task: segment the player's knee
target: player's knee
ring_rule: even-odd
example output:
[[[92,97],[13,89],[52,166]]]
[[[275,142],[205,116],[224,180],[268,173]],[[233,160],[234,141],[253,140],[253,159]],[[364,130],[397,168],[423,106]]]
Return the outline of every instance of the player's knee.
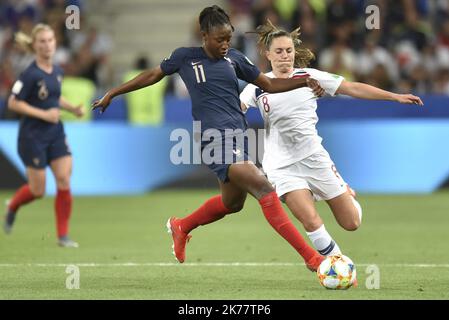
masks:
[[[58,189],[69,189],[70,187],[70,177],[68,176],[56,176],[56,182]]]
[[[257,186],[257,190],[256,194],[260,196],[256,198],[261,198],[270,193],[274,191],[275,191],[274,187],[270,184],[268,180],[264,179],[263,180],[262,182],[261,180]]]
[[[354,207],[346,212],[345,216],[349,217],[343,221],[345,222],[341,223],[341,224],[344,229],[348,231],[354,231],[358,229],[360,227],[362,219],[362,209],[360,205],[355,199],[351,197]]]
[[[360,226],[361,222],[358,216],[344,223],[343,228],[348,231],[353,231],[357,230]]]
[[[35,198],[40,198],[44,197],[45,193],[45,186],[43,187],[39,186],[37,187],[30,187],[30,191]]]
[[[235,202],[237,203],[232,203],[228,205],[226,205],[226,207],[229,211],[229,213],[235,213],[239,212],[243,209],[244,205],[244,203],[242,202]]]

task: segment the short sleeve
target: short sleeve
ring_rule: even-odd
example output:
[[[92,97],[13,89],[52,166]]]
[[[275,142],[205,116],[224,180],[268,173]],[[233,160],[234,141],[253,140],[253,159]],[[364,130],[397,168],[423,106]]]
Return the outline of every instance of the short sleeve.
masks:
[[[185,53],[184,49],[183,48],[179,48],[174,51],[173,52],[169,58],[165,58],[161,63],[160,66],[165,75],[170,75],[177,72],[180,68],[184,59]]]
[[[255,107],[257,106],[256,97],[256,93],[255,95],[256,89],[257,87],[252,84],[248,84],[241,93],[240,96],[240,101],[248,107]]]
[[[251,83],[259,76],[260,72],[260,71],[257,66],[256,66],[243,54],[237,50],[233,50],[234,56],[233,55],[233,60],[235,67],[236,74],[238,78]]]
[[[23,72],[19,77],[14,84],[11,91],[14,96],[19,100],[25,100],[28,98],[33,86],[34,81],[32,75],[26,72]]]
[[[57,76],[59,76],[63,79],[65,75],[64,72],[64,70],[60,67],[58,66],[57,68],[58,72]]]
[[[312,78],[316,79],[320,84],[327,94],[334,96],[339,87],[344,79],[342,76],[309,68],[304,69],[310,76]]]

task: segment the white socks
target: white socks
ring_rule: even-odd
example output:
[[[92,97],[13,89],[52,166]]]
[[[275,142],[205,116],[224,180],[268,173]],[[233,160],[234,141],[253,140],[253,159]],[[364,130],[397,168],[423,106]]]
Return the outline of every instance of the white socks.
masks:
[[[312,232],[306,232],[314,247],[320,254],[324,256],[328,256],[337,254],[341,254],[341,251],[339,247],[331,237],[325,228],[324,223],[316,230]],[[361,208],[360,213],[361,215]]]

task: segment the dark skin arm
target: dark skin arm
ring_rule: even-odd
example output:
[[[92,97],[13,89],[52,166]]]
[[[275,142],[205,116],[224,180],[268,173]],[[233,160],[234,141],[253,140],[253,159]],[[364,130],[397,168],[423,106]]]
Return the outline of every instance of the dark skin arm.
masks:
[[[96,100],[92,105],[92,110],[99,109],[102,114],[105,111],[114,97],[152,85],[160,81],[165,75],[159,66],[155,67],[155,68],[144,71],[139,74],[134,78],[127,82],[117,87],[112,89],[105,94],[100,100]]]
[[[119,95],[140,89],[154,84],[161,80],[165,75],[159,66],[155,67],[155,68],[144,71],[131,80],[107,92],[100,100],[96,100],[93,104],[93,110],[98,109],[103,113],[107,108],[113,98]],[[307,77],[292,79],[285,79],[269,78],[261,72],[253,83],[266,92],[274,93],[287,91],[306,86],[312,89],[315,95],[320,96],[324,95],[324,89],[322,89],[317,80]]]
[[[291,90],[303,87],[307,87],[311,88],[316,96],[321,97],[325,93],[324,89],[320,86],[318,81],[309,77],[296,78],[296,79],[291,78],[287,79],[275,78],[268,78],[265,74],[261,73],[259,75],[253,83],[253,84],[257,86],[266,92],[273,93],[277,93]]]

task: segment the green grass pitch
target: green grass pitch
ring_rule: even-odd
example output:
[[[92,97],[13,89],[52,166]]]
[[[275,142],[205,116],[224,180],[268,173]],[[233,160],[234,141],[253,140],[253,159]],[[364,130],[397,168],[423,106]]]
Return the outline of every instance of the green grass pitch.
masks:
[[[266,222],[256,201],[249,197],[243,211],[205,227],[200,227],[192,232],[193,237],[187,248],[186,264],[177,264],[171,252],[171,238],[166,232],[165,224],[170,215],[184,216],[202,204],[215,190],[179,191],[156,191],[145,196],[123,197],[75,197],[70,236],[81,244],[78,249],[56,247],[53,198],[48,197],[24,207],[20,212],[12,235],[0,234],[0,299],[250,299],[449,299],[447,284],[449,280],[449,192],[445,191],[429,195],[360,195],[358,198],[364,210],[362,227],[354,232],[347,232],[339,227],[325,203],[319,203],[318,208],[330,232],[335,238],[345,254],[352,258],[357,267],[358,287],[343,291],[326,290],[319,285],[316,275],[306,269],[298,255]],[[66,289],[67,264],[78,265],[80,273],[80,289]],[[380,270],[380,289],[368,289],[366,283],[372,283],[374,275],[366,269],[374,263]],[[0,202],[11,196],[13,192],[1,192]]]

